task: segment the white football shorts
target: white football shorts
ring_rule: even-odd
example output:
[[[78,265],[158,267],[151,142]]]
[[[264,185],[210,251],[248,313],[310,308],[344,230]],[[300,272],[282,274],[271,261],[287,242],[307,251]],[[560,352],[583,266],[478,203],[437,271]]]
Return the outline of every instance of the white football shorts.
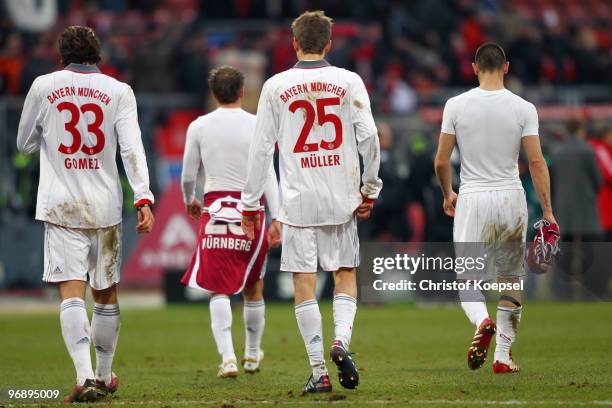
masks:
[[[88,281],[90,286],[96,290],[106,289],[119,282],[120,278],[121,252],[121,224],[106,228],[96,229],[84,229],[68,228],[45,222],[44,255],[44,265],[43,282],[59,282],[73,280]]]
[[[359,242],[356,217],[344,224],[336,225],[309,227],[300,227],[283,224],[282,233],[282,249],[280,270],[288,272],[316,272],[318,263],[324,271],[336,271],[342,267],[353,268],[359,266]]]
[[[461,193],[458,197],[455,211],[453,236],[455,244],[456,257],[476,257],[481,256],[485,258],[485,270],[471,273],[457,274],[457,279],[483,279],[492,280],[502,277],[513,277],[525,275],[523,263],[528,217],[527,205],[524,190],[520,189]]]

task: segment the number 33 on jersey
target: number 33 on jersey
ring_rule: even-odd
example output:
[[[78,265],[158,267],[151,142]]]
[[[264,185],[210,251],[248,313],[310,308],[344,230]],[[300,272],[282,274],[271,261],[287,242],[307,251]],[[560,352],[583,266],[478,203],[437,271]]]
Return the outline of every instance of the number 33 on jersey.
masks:
[[[38,77],[34,82],[26,98],[19,126],[17,145],[19,150],[26,153],[41,151],[41,166],[36,215],[36,219],[71,228],[102,228],[118,224],[121,220],[122,193],[115,158],[118,145],[130,184],[134,191],[135,202],[143,200],[153,202],[153,197],[149,189],[149,176],[137,118],[136,100],[130,86],[101,73],[95,66],[70,64],[66,69]]]

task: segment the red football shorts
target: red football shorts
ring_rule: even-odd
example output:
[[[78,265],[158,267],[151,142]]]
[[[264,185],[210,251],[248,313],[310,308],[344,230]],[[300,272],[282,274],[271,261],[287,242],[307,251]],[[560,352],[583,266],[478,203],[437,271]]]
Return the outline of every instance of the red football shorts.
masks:
[[[198,238],[198,244],[188,268],[180,282],[190,287],[202,289],[215,293],[228,295],[240,293],[245,287],[252,287],[265,273],[265,263],[267,247],[265,215],[262,210],[259,227],[256,231],[256,238],[252,241],[248,241],[241,228],[241,217],[240,192],[211,192],[204,195],[204,210],[201,217]]]

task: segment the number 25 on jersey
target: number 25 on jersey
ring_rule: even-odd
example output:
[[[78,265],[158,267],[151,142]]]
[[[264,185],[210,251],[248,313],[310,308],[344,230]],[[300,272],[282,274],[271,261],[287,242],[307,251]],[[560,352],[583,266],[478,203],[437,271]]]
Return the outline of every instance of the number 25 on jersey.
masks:
[[[315,100],[316,110],[316,116],[319,127],[328,122],[333,124],[335,132],[335,138],[330,142],[322,139],[320,143],[308,143],[307,140],[315,121],[315,108],[312,103],[307,100],[302,99],[292,102],[289,106],[289,111],[294,113],[299,109],[303,109],[305,113],[305,121],[293,150],[294,153],[316,152],[320,148],[326,150],[333,150],[338,148],[342,143],[343,137],[342,124],[339,116],[334,113],[326,113],[325,108],[328,106],[336,106],[340,105],[341,101],[339,97],[323,98]]]

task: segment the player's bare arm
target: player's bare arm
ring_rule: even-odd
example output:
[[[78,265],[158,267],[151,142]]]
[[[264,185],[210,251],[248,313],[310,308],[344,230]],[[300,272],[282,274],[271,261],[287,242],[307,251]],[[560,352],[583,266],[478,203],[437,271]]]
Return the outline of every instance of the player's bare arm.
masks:
[[[540,141],[540,138],[536,135],[522,137],[522,145],[528,160],[531,176],[543,213],[543,218],[552,224],[557,224],[553,213],[550,186],[550,177],[548,167],[542,153]]]
[[[453,191],[452,184],[452,179],[450,163],[450,158],[456,142],[456,138],[455,135],[442,132],[440,135],[438,148],[435,159],[435,170],[438,181],[443,193],[444,200],[443,203],[443,208],[446,215],[453,217],[455,213],[455,209],[457,198],[457,194]]]

